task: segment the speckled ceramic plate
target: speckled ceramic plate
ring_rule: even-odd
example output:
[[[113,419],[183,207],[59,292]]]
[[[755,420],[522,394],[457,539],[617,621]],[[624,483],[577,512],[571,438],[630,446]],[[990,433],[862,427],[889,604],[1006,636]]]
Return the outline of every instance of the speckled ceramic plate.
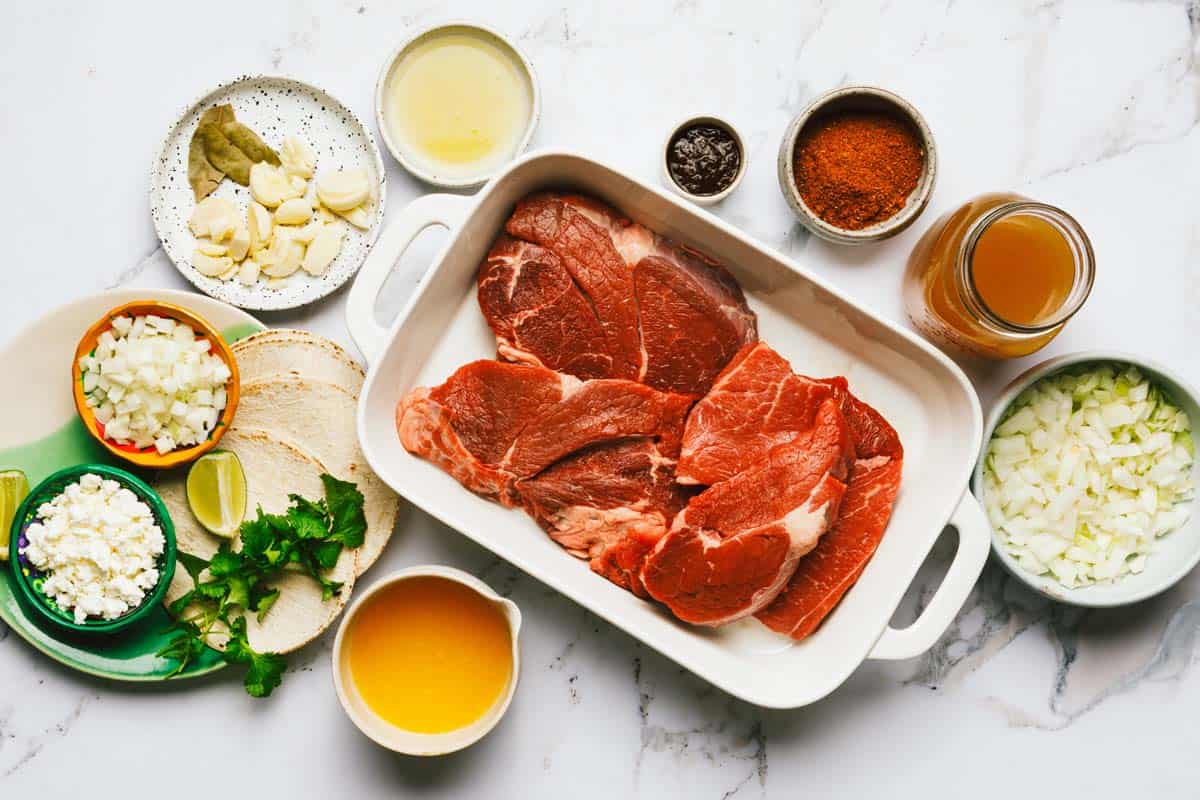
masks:
[[[171,129],[152,168],[150,198],[153,221],[165,251],[180,272],[205,294],[245,309],[274,310],[303,306],[332,293],[358,270],[378,234],[384,216],[386,177],[381,155],[371,133],[351,111],[321,89],[288,77],[240,77],[215,89],[187,108]],[[262,278],[253,286],[206,277],[190,265],[197,241],[186,225],[196,204],[187,179],[187,152],[200,115],[208,108],[225,103],[231,104],[238,120],[251,128],[276,150],[288,135],[305,141],[317,155],[317,174],[330,169],[366,169],[376,187],[372,227],[365,232],[346,224],[347,233],[340,252],[325,274],[315,278],[300,270],[272,287]],[[251,200],[248,189],[225,178],[214,194],[229,197],[244,209]]]
[[[230,343],[264,327],[253,317],[226,304],[190,292],[139,289],[108,292],[73,301],[44,315],[0,348],[0,375],[20,376],[23,390],[8,393],[0,420],[0,469],[13,468],[24,470],[32,487],[60,468],[85,463],[106,463],[123,466],[90,436],[76,413],[71,394],[70,366],[79,336],[109,309],[135,300],[156,299],[179,305],[206,318]],[[9,569],[0,569],[0,617],[15,633],[50,658],[81,672],[120,681],[153,681],[166,679],[176,662],[154,655],[170,637],[166,632],[171,620],[161,606],[133,627],[115,636],[71,636],[53,628],[29,612],[12,589]],[[211,672],[225,665],[217,651],[207,651],[179,677],[191,677]]]

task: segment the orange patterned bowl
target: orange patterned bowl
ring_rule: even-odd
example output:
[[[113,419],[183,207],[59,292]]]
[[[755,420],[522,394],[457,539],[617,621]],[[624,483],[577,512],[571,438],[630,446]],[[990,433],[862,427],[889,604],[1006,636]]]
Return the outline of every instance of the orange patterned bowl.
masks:
[[[233,352],[217,330],[203,318],[179,306],[159,301],[147,300],[130,302],[110,310],[83,335],[77,347],[71,367],[72,386],[75,406],[89,433],[116,457],[143,468],[164,469],[191,462],[212,449],[230,425],[237,407],[240,394],[240,377]],[[160,455],[154,446],[138,449],[133,444],[121,445],[107,438],[102,424],[97,420],[84,392],[82,371],[79,363],[81,358],[94,352],[100,335],[111,329],[113,318],[124,315],[137,317],[150,314],[168,318],[190,325],[197,334],[197,338],[207,338],[211,343],[211,352],[221,358],[228,366],[231,374],[225,386],[227,398],[226,405],[207,440],[195,445],[180,447]]]

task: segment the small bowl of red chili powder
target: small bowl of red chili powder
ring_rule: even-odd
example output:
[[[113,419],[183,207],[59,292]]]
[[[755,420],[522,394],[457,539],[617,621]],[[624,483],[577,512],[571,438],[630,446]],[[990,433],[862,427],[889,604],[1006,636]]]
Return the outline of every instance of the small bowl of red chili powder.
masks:
[[[783,136],[778,159],[778,176],[783,195],[801,222],[816,235],[833,243],[854,244],[879,241],[895,235],[912,224],[928,204],[936,176],[936,152],[932,134],[925,120],[913,106],[895,94],[875,87],[843,87],[819,97],[794,119]]]

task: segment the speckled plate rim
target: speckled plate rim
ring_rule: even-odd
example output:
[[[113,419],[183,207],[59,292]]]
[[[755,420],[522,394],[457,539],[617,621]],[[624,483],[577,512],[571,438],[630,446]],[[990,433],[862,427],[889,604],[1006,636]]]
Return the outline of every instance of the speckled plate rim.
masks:
[[[1033,574],[1025,570],[1004,549],[995,530],[990,528],[992,554],[1016,578],[1033,590],[1055,601],[1084,608],[1114,608],[1147,600],[1172,588],[1200,563],[1200,519],[1194,515],[1183,527],[1162,538],[1177,537],[1175,547],[1186,547],[1188,536],[1193,540],[1190,552],[1172,568],[1166,567],[1129,576],[1111,584],[1100,584],[1072,589],[1063,586],[1051,576]],[[1200,446],[1200,393],[1178,373],[1151,359],[1127,352],[1111,350],[1089,350],[1055,356],[1033,366],[1013,379],[995,400],[986,417],[982,447],[971,478],[971,493],[984,505],[983,474],[984,459],[994,431],[1007,410],[1020,394],[1037,381],[1070,368],[1092,363],[1122,363],[1135,366],[1154,382],[1162,384],[1176,404],[1188,413],[1193,423],[1192,438]],[[1151,554],[1150,559],[1168,555],[1162,551]]]
[[[321,87],[293,77],[263,73],[242,75],[223,82],[197,96],[173,121],[155,154],[150,170],[149,199],[153,224],[163,250],[181,275],[202,292],[217,300],[248,310],[286,310],[311,304],[334,292],[355,275],[371,249],[383,225],[387,190],[386,168],[379,147],[369,127],[345,104]],[[328,272],[319,279],[311,279],[282,291],[264,291],[261,282],[247,298],[223,297],[213,289],[221,284],[198,274],[187,259],[187,253],[176,253],[163,228],[162,215],[168,212],[162,208],[165,198],[161,198],[160,179],[172,145],[192,115],[215,96],[234,88],[239,84],[253,81],[276,81],[322,95],[345,114],[366,141],[377,181],[372,227],[367,233],[367,246],[354,264],[338,264],[336,259]]]
[[[18,408],[11,424],[0,420],[0,467],[27,467],[26,459],[36,462],[36,469],[25,469],[32,487],[58,468],[78,463],[97,462],[129,469],[93,440],[79,420],[71,396],[65,361],[71,358],[79,335],[108,309],[134,300],[159,300],[182,306],[209,319],[228,341],[266,328],[260,321],[233,306],[194,292],[164,289],[120,289],[75,299],[47,312],[0,345],[0,367],[22,349],[22,341],[43,329],[51,331],[53,340],[33,352],[37,357],[30,367],[36,385],[61,384],[61,392],[36,393],[39,397]],[[121,658],[106,658],[97,654],[83,638],[69,637],[37,624],[23,607],[9,583],[8,564],[0,570],[0,618],[16,636],[50,659],[76,671],[112,681],[142,683],[163,682],[173,665],[163,659],[163,667],[149,672],[121,671]],[[201,664],[169,679],[173,681],[206,675],[227,666],[216,652],[204,656]],[[122,634],[121,639],[136,642],[135,634],[160,633],[147,625]],[[27,418],[31,413],[44,415],[41,425],[31,425]],[[60,362],[55,350],[64,353]]]

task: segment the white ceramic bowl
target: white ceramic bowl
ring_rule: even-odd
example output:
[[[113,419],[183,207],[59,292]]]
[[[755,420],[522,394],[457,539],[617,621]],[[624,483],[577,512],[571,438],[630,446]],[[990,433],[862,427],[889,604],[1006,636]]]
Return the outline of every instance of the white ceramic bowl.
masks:
[[[996,532],[992,536],[992,552],[1010,572],[1031,588],[1055,600],[1083,607],[1113,607],[1139,602],[1169,589],[1191,571],[1200,560],[1200,520],[1194,516],[1184,526],[1160,538],[1158,550],[1150,555],[1143,573],[1128,575],[1111,582],[1071,589],[1064,587],[1051,575],[1037,576],[1022,568],[1005,550]],[[1169,394],[1173,402],[1188,414],[1193,426],[1192,439],[1199,444],[1197,427],[1200,423],[1200,408],[1195,390],[1180,376],[1165,366],[1144,358],[1116,351],[1086,351],[1052,358],[1032,368],[1016,378],[997,399],[986,421],[984,447],[973,475],[972,492],[983,503],[983,458],[995,429],[1008,408],[1021,392],[1040,379],[1072,367],[1089,364],[1116,363],[1132,365]]]
[[[494,29],[481,24],[463,21],[451,21],[422,29],[398,46],[384,63],[377,81],[375,96],[375,113],[376,123],[388,151],[412,175],[425,182],[442,188],[467,189],[478,187],[516,158],[527,148],[540,117],[540,92],[532,63],[513,41]],[[511,52],[522,67],[528,82],[531,94],[530,116],[517,146],[507,159],[491,168],[466,176],[443,174],[425,166],[397,141],[392,136],[386,121],[384,111],[385,90],[391,73],[402,58],[413,46],[430,37],[448,32],[455,29],[465,29],[489,39]]]
[[[521,624],[521,614],[515,603],[496,594],[486,583],[463,571],[450,567],[435,565],[424,565],[406,568],[383,577],[359,595],[343,615],[334,642],[332,658],[334,684],[338,698],[351,721],[367,736],[385,748],[408,755],[433,756],[451,753],[467,747],[479,740],[494,728],[505,714],[515,693],[520,671],[518,636]],[[512,643],[512,672],[508,686],[487,713],[470,725],[447,733],[429,734],[407,731],[389,723],[374,713],[360,696],[354,684],[344,646],[346,633],[356,615],[376,593],[399,582],[416,577],[438,577],[455,581],[471,589],[498,607],[508,622]]]
[[[690,116],[671,128],[664,142],[662,152],[662,176],[664,184],[674,192],[700,206],[711,206],[725,199],[739,186],[747,170],[748,155],[743,138],[738,130],[729,122],[722,118],[710,115]],[[683,129],[698,124],[708,124],[724,129],[735,139],[740,155],[739,169],[730,185],[720,192],[709,195],[701,195],[690,193],[678,184],[671,175],[668,163],[670,145],[675,136]]]

